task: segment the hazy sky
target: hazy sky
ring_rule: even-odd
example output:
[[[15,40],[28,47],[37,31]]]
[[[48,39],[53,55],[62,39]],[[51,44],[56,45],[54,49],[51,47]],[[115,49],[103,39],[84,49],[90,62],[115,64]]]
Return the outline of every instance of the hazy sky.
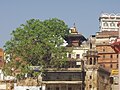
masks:
[[[58,18],[64,20],[69,27],[72,27],[75,22],[76,24],[76,26],[79,32],[83,34],[86,38],[90,36],[88,35],[94,34],[99,31],[99,20],[98,20],[101,13],[120,13],[120,0],[0,0],[0,47],[3,47],[4,43],[11,38],[10,33],[22,24],[23,24],[28,20],[32,18],[39,19],[43,20],[51,18]]]

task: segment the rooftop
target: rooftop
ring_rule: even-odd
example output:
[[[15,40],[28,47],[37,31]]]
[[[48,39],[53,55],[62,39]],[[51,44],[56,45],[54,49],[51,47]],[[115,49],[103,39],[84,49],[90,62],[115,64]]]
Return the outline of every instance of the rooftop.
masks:
[[[101,31],[103,32],[98,32],[97,36],[96,34],[96,38],[102,37],[100,38],[105,37],[118,36],[118,31]]]

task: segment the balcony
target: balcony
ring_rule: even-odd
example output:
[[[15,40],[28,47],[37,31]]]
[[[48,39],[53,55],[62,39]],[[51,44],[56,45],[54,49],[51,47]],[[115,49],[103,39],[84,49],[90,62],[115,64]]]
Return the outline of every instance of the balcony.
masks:
[[[43,81],[43,83],[50,84],[82,84],[82,81]]]
[[[62,68],[58,69],[54,68],[47,68],[46,70],[49,72],[72,72],[70,71],[75,72],[81,72],[82,70],[82,68],[78,67],[80,68]]]
[[[46,71],[45,76],[44,75],[42,80],[45,81],[82,81],[84,79],[83,72],[47,72]]]
[[[85,58],[86,57],[93,56],[98,56],[98,52],[95,50],[91,50],[87,51],[87,53],[84,53]]]

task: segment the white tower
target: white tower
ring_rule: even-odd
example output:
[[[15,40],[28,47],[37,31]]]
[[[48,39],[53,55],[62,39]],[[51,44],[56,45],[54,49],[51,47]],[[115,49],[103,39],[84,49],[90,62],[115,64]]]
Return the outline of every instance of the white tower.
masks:
[[[117,25],[120,20],[120,13],[116,14],[112,13],[110,14],[106,13],[102,13],[99,19],[100,27],[100,32],[105,31],[118,31],[118,26]]]

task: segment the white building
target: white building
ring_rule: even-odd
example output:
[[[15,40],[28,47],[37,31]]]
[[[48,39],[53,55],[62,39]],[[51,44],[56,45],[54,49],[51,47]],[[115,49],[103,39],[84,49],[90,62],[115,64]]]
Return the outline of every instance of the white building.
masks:
[[[120,23],[120,13],[116,14],[112,13],[110,14],[106,13],[102,13],[99,19],[100,27],[100,32],[103,31],[118,31],[118,26],[117,25],[119,21]]]

